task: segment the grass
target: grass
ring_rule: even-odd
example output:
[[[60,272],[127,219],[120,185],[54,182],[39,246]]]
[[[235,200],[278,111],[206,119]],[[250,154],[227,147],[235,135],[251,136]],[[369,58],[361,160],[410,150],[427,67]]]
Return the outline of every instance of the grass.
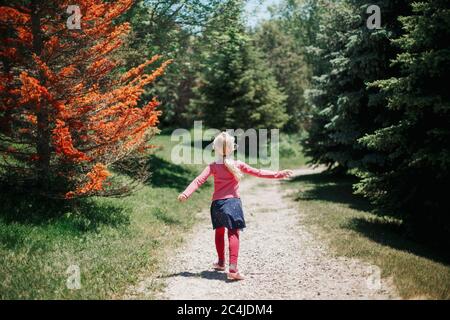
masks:
[[[203,165],[175,165],[170,160],[171,147],[175,142],[170,141],[169,131],[155,138],[153,143],[161,147],[149,160],[152,173],[151,182],[129,197],[117,199],[96,198],[80,204],[79,208],[66,208],[64,203],[49,203],[27,195],[0,194],[0,299],[98,299],[121,298],[128,287],[136,283],[143,274],[150,274],[158,270],[163,252],[180,244],[183,236],[195,222],[192,213],[208,207],[212,186],[211,182],[204,186],[187,202],[180,204],[175,200],[177,195],[200,171]],[[292,196],[305,216],[304,222],[316,231],[320,238],[328,243],[336,254],[358,258],[378,265],[382,270],[382,276],[392,278],[401,296],[408,298],[450,299],[450,259],[446,254],[406,239],[402,233],[401,222],[372,214],[372,207],[364,200],[353,195],[351,191],[352,179],[347,177],[338,178],[325,174],[314,174],[300,177],[283,185],[287,188],[297,190]],[[299,136],[282,134],[280,138],[280,168],[296,168],[305,164],[306,160],[298,144]],[[69,276],[68,270],[73,264],[80,268],[81,288],[77,290],[67,289],[66,282]]]
[[[318,236],[322,240],[329,244],[335,254],[350,257],[354,257],[374,264],[380,267],[382,271],[382,277],[391,278],[402,298],[450,299],[450,255],[446,252],[417,243],[405,236],[401,222],[394,219],[374,214],[373,209],[367,201],[352,194],[351,186],[354,181],[351,177],[337,177],[324,173],[307,175],[298,177],[291,182],[284,183],[285,188],[297,190],[290,195],[298,202],[298,207],[304,216],[301,223],[306,223]]]
[[[149,160],[152,173],[151,181],[137,192],[125,198],[95,198],[82,203],[76,208],[69,208],[62,202],[51,202],[24,194],[20,195],[0,194],[0,299],[101,299],[118,298],[124,295],[126,289],[136,283],[143,274],[150,274],[158,270],[163,252],[180,244],[183,236],[195,222],[192,213],[208,207],[211,194],[212,183],[205,184],[189,201],[181,204],[175,198],[199,172],[205,166],[201,165],[175,165],[170,160],[172,147],[176,142],[170,142],[170,130],[154,138],[153,143],[161,148]],[[280,160],[281,168],[293,168],[303,165],[305,161],[298,143],[298,137],[282,134],[280,138]],[[66,283],[73,265],[78,266],[80,271],[81,288],[76,290],[68,289]]]
[[[198,173],[202,166],[190,165],[175,165],[170,162],[170,151],[172,143],[166,134],[156,137],[153,143],[162,147],[150,160],[151,167],[153,174],[150,183],[132,195],[124,198],[95,198],[90,201],[81,203],[79,208],[65,208],[62,203],[50,203],[24,195],[0,195],[0,299],[108,299],[122,296],[127,288],[137,282],[141,274],[149,274],[157,269],[162,250],[176,246],[182,241],[182,236],[195,222],[192,213],[201,210],[208,205],[211,189],[210,182],[186,203],[180,204],[175,198]],[[71,273],[66,273],[72,264],[80,268],[81,288],[76,290],[67,289],[66,282]]]
[[[305,157],[302,148],[300,144],[300,140],[301,136],[297,134],[290,134],[280,133],[279,154],[280,152],[280,169],[293,169],[305,166],[309,158]]]

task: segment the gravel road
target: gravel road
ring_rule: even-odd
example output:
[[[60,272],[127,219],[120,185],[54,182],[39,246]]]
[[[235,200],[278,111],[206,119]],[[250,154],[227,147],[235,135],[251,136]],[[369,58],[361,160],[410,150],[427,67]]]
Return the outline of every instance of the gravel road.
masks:
[[[162,299],[398,299],[395,289],[384,279],[380,281],[377,272],[378,268],[355,259],[332,256],[325,244],[321,243],[302,223],[302,214],[297,204],[285,196],[286,192],[280,185],[280,181],[259,179],[246,176],[241,183],[240,189],[247,223],[247,227],[241,234],[239,269],[246,277],[245,281],[231,282],[226,280],[226,273],[216,272],[209,267],[216,258],[214,243],[214,234],[210,224],[209,207],[200,213],[200,221],[186,239],[186,243],[169,257],[165,271],[155,279],[151,279],[152,284],[159,283],[165,287],[155,298]],[[132,291],[134,296],[146,297],[145,285],[150,279],[145,279]],[[312,173],[313,169],[300,169],[295,171],[296,175]]]

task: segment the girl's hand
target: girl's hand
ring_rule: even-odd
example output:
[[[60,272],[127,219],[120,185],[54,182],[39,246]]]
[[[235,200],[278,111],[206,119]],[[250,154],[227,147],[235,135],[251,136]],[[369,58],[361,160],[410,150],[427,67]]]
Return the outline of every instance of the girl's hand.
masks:
[[[183,193],[179,195],[177,199],[179,200],[177,201],[183,202],[187,200],[186,194],[185,196]]]
[[[283,178],[288,178],[292,176],[293,175],[293,171],[291,170],[283,170],[280,172]]]

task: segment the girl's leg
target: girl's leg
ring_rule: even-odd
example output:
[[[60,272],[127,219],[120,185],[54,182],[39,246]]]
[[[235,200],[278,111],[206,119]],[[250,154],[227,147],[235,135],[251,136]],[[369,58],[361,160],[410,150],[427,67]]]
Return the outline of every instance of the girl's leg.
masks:
[[[230,261],[229,270],[230,273],[235,273],[238,271],[237,266],[238,257],[239,249],[239,229],[230,229],[228,230],[229,250],[229,257]]]
[[[225,241],[224,239],[225,229],[226,228],[222,227],[220,228],[216,228],[215,231],[215,243],[218,256],[218,263],[221,267],[225,265]]]

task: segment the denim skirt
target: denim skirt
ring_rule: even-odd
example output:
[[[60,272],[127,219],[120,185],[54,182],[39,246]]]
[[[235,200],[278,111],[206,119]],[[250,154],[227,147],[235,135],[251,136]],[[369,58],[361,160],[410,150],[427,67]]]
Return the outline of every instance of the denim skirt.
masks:
[[[210,212],[211,212],[211,218],[213,229],[224,227],[228,229],[242,229],[246,227],[242,205],[240,198],[230,198],[226,199],[221,199],[212,201]]]

